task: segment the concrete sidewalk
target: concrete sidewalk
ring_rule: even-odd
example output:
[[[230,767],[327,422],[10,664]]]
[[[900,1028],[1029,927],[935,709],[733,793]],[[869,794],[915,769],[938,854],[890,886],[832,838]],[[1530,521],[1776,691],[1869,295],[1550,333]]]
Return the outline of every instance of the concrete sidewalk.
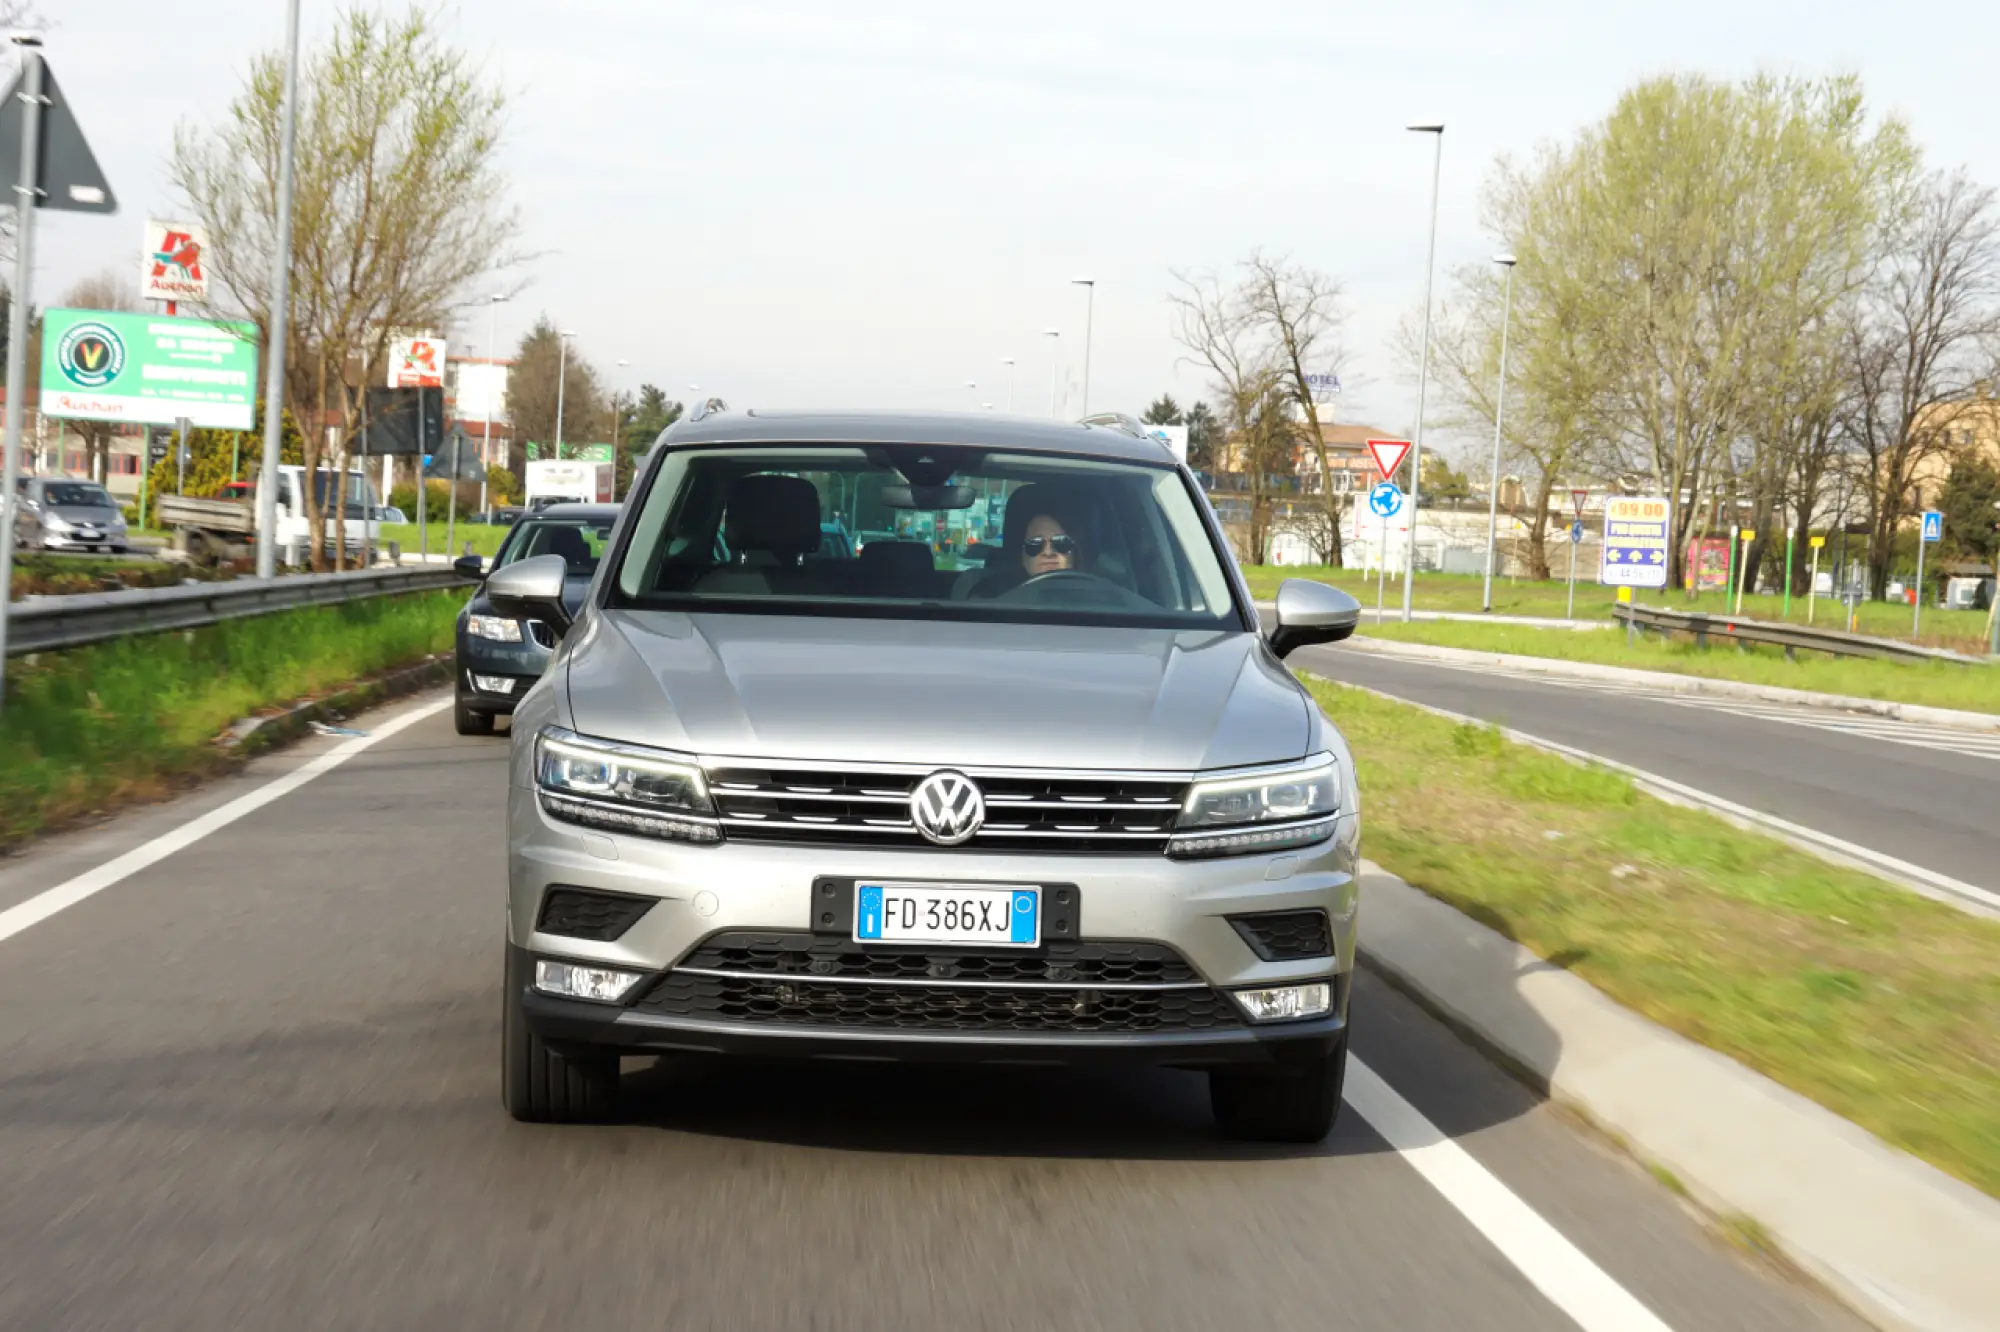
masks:
[[[1741,1065],[1637,1016],[1570,973],[1364,861],[1361,944],[1367,961],[1625,1142],[1645,1161],[1670,1169],[1697,1202],[1719,1216],[1742,1216],[1757,1222],[1788,1256],[1878,1325],[1904,1332],[1991,1332],[2000,1325],[2000,1203]]]

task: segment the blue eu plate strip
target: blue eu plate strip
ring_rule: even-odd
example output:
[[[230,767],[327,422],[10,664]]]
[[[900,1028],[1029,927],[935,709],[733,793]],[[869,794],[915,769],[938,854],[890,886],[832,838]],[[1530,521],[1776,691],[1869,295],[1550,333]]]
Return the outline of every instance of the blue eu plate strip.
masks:
[[[883,934],[883,887],[869,885],[859,887],[857,897],[857,914],[856,937],[860,939],[881,939]]]

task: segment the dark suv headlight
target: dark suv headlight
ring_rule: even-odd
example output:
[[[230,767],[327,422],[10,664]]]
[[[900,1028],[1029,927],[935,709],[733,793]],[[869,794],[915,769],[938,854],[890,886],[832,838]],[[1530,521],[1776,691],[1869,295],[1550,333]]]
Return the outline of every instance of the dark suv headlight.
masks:
[[[1268,852],[1313,845],[1332,837],[1339,813],[1352,802],[1352,777],[1334,756],[1322,753],[1296,764],[1198,779],[1189,789],[1169,844],[1169,854],[1181,859]]]
[[[668,752],[586,738],[558,727],[545,728],[535,740],[534,769],[542,809],[555,819],[600,829],[697,843],[716,843],[723,836],[701,767],[690,758]]]

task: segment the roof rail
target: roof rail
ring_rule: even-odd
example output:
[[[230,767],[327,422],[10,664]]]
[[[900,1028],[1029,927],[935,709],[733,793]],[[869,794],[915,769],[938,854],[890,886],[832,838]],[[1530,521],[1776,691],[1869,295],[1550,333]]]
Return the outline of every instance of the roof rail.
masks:
[[[1090,415],[1081,419],[1079,424],[1112,428],[1136,437],[1148,439],[1153,438],[1138,419],[1126,413],[1110,412]]]
[[[718,397],[711,396],[700,400],[691,407],[686,418],[690,422],[699,422],[711,415],[729,410],[727,403]]]

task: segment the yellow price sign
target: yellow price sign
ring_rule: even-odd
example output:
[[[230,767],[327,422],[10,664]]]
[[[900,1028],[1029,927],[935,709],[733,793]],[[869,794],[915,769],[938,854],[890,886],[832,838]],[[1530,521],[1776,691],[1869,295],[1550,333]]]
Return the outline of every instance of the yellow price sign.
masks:
[[[1823,535],[1815,535],[1810,537],[1810,546],[1816,549],[1824,547],[1826,539]]]
[[[1630,604],[1633,600],[1633,589],[1629,586],[1621,586],[1617,588],[1616,599],[1619,603]]]
[[[1747,544],[1755,539],[1756,534],[1753,530],[1745,529],[1739,529],[1739,537],[1741,541]]]

